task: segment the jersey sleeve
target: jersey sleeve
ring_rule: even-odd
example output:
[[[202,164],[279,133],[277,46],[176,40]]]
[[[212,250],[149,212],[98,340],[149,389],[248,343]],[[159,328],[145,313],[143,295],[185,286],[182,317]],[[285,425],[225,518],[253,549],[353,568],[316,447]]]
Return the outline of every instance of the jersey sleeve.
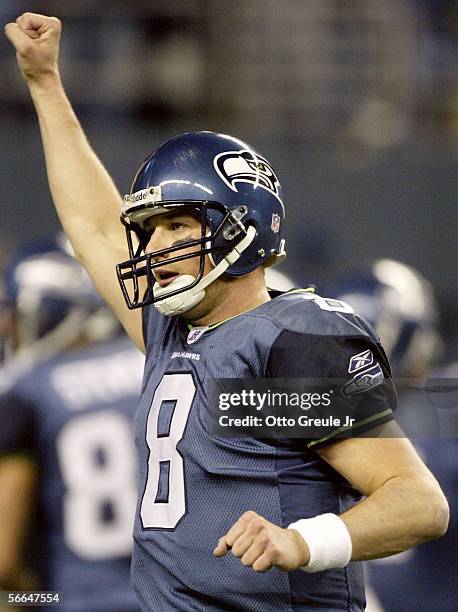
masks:
[[[0,396],[0,454],[25,453],[29,453],[33,452],[34,442],[34,423],[35,421],[31,404],[27,402],[12,390]]]
[[[307,447],[312,450],[325,446],[339,439],[363,435],[375,427],[393,419],[393,412],[398,404],[389,364],[382,347],[367,336],[315,335],[283,330],[272,345],[267,366],[266,375],[271,378],[284,379],[305,379],[316,384],[317,388],[332,389],[334,401],[331,408],[324,411],[323,407],[310,409],[307,416],[325,421],[325,417],[335,415],[332,411],[337,407],[337,413],[341,416],[345,415],[338,427],[333,423],[320,429],[319,434],[306,440]],[[352,425],[345,425],[347,415],[353,419]]]

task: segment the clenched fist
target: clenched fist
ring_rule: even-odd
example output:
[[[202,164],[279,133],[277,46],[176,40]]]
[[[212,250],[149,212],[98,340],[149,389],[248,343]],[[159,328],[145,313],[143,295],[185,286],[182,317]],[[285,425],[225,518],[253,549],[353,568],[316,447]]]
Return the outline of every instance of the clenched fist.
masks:
[[[298,532],[292,529],[284,529],[272,523],[253,511],[248,511],[243,514],[230,529],[227,534],[220,538],[213,554],[218,557],[224,556],[230,549],[234,556],[238,557],[244,565],[249,567],[258,572],[264,572],[273,567],[286,571],[291,571],[307,564],[309,560],[309,551],[307,545]]]
[[[5,27],[5,34],[15,48],[20,69],[25,79],[29,82],[39,81],[47,76],[58,74],[58,64],[59,42],[61,30],[61,21],[57,18],[27,12],[18,17],[14,23],[8,23]]]

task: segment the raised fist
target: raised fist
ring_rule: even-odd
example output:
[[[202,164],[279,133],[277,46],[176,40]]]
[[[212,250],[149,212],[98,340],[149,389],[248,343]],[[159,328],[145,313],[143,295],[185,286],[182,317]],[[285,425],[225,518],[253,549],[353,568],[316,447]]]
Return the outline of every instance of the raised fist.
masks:
[[[16,49],[18,63],[22,74],[27,81],[38,81],[46,75],[58,75],[58,64],[59,42],[62,24],[58,18],[27,12],[18,17],[15,22],[6,24],[4,33]]]

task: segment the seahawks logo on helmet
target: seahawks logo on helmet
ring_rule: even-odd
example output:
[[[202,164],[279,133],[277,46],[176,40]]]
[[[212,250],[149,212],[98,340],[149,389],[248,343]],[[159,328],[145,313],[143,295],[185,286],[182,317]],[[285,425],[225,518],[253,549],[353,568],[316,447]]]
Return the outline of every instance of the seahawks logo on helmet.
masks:
[[[242,182],[249,183],[267,190],[281,202],[279,195],[280,184],[269,162],[264,158],[246,149],[238,151],[229,151],[221,153],[215,156],[214,161],[214,167],[218,174],[227,186],[232,190],[237,192],[236,182]]]

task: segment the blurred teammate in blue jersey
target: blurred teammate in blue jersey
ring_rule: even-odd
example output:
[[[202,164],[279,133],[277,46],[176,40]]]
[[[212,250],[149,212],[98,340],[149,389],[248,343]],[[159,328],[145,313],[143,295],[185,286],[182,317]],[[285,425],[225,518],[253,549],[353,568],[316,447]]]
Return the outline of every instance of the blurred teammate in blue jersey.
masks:
[[[458,442],[456,436],[458,429],[456,394],[437,390],[438,379],[433,390],[427,378],[457,379],[457,366],[439,367],[444,344],[439,333],[439,310],[432,286],[418,271],[403,263],[392,259],[380,259],[364,270],[350,274],[336,282],[330,290],[331,295],[352,305],[374,328],[386,349],[396,377],[400,379],[398,387],[400,418],[422,458],[437,478],[447,496],[452,511],[449,529],[445,537],[389,558],[372,561],[367,565],[371,585],[382,607],[374,608],[369,603],[368,612],[382,609],[399,612],[440,610],[446,612],[455,611],[458,594],[456,582],[458,522],[456,518],[458,510],[458,473],[457,466]],[[430,390],[424,391],[425,384]]]
[[[57,61],[61,25],[59,19],[26,13],[6,27],[6,35],[15,47],[39,117],[50,186],[57,209],[78,257],[137,345],[146,351],[145,375],[135,429],[140,471],[132,569],[133,584],[143,611],[230,611],[364,610],[364,590],[360,560],[389,555],[442,535],[447,527],[448,507],[440,488],[406,439],[388,436],[398,432],[391,418],[394,405],[388,361],[374,334],[347,304],[302,291],[269,295],[263,271],[285,258],[283,191],[271,163],[245,143],[230,136],[205,131],[173,137],[145,159],[120,210],[126,232],[118,221],[121,199],[108,174],[90,148],[60,83]],[[291,438],[227,437],[209,430],[211,380],[240,379],[246,386],[254,379],[341,378],[347,395],[361,394],[363,408],[353,426],[330,428],[326,434]]]
[[[57,244],[42,242],[22,249],[12,261],[7,271],[5,310],[9,310],[13,354],[0,372],[0,501],[0,581],[4,589],[40,588],[59,592],[61,600],[57,609],[75,612],[122,612],[139,610],[130,586],[129,573],[137,472],[132,423],[137,405],[144,359],[140,352],[120,333],[116,321],[95,291],[84,269]],[[30,568],[35,568],[41,582],[30,582]]]

